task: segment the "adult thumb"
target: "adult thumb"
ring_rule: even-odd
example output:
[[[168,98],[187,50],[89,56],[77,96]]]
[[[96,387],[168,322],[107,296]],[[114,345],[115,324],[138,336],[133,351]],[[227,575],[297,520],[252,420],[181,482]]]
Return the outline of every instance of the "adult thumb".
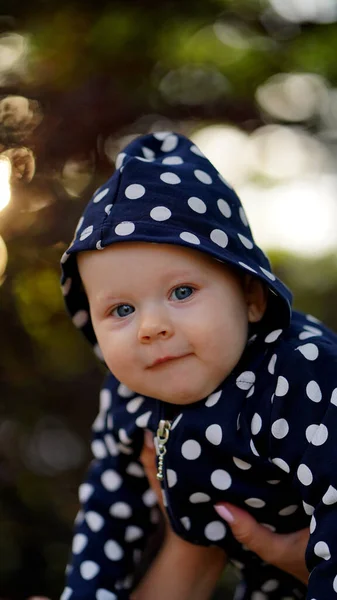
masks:
[[[229,525],[234,536],[240,544],[247,546],[252,551],[259,555],[264,561],[271,562],[271,556],[273,553],[275,542],[278,544],[277,550],[279,551],[279,540],[275,541],[275,534],[270,531],[267,527],[259,523],[247,512],[237,507],[227,503],[220,503],[214,506],[214,507],[219,516],[225,520]]]

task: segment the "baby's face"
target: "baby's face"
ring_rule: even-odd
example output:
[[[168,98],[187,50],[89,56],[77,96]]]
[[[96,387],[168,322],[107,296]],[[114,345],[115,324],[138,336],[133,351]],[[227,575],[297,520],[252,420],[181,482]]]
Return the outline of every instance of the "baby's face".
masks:
[[[132,242],[126,242],[113,245],[101,251],[83,252],[78,255],[78,266],[89,300],[92,320],[97,339],[107,365],[115,377],[135,392],[176,404],[190,404],[207,396],[228,376],[240,359],[246,344],[249,322],[261,318],[263,311],[258,312],[246,285],[249,276],[240,278],[232,270],[198,251],[179,246]]]

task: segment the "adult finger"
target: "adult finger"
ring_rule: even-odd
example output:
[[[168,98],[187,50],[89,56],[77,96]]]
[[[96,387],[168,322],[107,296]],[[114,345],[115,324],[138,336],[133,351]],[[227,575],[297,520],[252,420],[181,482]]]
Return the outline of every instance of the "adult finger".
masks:
[[[267,528],[256,521],[250,514],[243,510],[227,503],[219,503],[214,507],[217,512],[229,525],[235,538],[254,552],[263,560],[291,574],[307,585],[309,574],[305,562],[305,552],[309,537],[309,529],[304,529],[288,534],[278,534],[271,531]]]

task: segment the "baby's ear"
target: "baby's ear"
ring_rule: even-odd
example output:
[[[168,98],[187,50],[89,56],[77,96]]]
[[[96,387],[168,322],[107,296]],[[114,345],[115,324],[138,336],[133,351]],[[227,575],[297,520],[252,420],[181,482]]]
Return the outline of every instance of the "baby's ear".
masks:
[[[257,278],[249,274],[245,274],[243,283],[244,287],[244,292],[246,300],[248,312],[248,319],[250,323],[259,322],[262,318],[266,310],[267,302],[268,291],[264,283]]]

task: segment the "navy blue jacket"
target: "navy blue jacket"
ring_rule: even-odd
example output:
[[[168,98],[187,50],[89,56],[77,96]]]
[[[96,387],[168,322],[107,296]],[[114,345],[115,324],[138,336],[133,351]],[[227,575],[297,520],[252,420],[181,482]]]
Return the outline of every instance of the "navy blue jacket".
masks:
[[[267,311],[260,324],[252,330],[243,355],[233,371],[209,397],[193,404],[179,407],[179,414],[172,417],[172,406],[158,400],[137,395],[109,373],[101,391],[101,408],[93,427],[92,449],[94,456],[86,482],[80,486],[81,510],[76,520],[72,559],[62,600],[125,600],[129,597],[134,571],[158,518],[156,500],[139,461],[145,427],[156,434],[160,422],[167,434],[163,487],[164,500],[171,524],[176,533],[192,543],[221,546],[244,575],[238,597],[248,600],[279,600],[283,599],[335,600],[337,592],[337,448],[333,435],[337,428],[337,337],[312,316],[291,311],[291,293],[272,272],[268,259],[254,241],[244,211],[236,194],[195,146],[183,136],[170,133],[155,133],[135,140],[118,156],[115,174],[95,193],[78,225],[73,242],[62,258],[62,285],[67,306],[75,325],[81,329],[100,357],[100,352],[91,323],[88,302],[76,266],[76,254],[126,240],[168,243],[197,248],[262,280],[269,290]],[[214,503],[228,501],[249,510],[258,521],[277,532],[292,532],[310,524],[310,537],[306,557],[311,576],[308,590],[292,577],[265,563],[238,543],[214,510]]]

